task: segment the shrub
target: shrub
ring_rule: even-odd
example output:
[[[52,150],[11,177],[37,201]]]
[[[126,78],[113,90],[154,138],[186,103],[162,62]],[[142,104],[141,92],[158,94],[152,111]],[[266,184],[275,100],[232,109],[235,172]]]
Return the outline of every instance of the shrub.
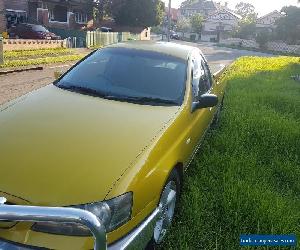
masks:
[[[191,34],[190,36],[190,40],[193,41],[197,40],[196,39],[196,34]]]
[[[271,34],[268,32],[262,32],[258,34],[256,38],[256,40],[259,45],[261,49],[267,49],[267,44],[269,40],[270,42]]]

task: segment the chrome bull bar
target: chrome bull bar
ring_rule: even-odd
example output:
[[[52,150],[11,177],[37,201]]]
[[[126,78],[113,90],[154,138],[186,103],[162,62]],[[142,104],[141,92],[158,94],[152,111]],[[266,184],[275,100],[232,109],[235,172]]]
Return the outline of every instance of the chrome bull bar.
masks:
[[[106,250],[107,248],[106,233],[104,225],[101,222],[95,215],[90,212],[80,209],[73,208],[53,207],[26,206],[12,205],[4,205],[7,199],[0,197],[0,220],[13,221],[41,222],[71,223],[77,223],[86,226],[92,232],[94,239],[94,250]]]

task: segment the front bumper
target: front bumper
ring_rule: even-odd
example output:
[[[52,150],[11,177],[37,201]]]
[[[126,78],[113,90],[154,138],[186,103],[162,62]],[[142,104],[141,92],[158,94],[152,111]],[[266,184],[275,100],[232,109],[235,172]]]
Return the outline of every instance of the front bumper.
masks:
[[[108,246],[105,245],[108,250],[137,249],[145,249],[146,245],[152,238],[156,220],[160,212],[158,208],[152,212],[150,216],[145,219],[141,224],[124,237],[121,239]],[[35,249],[40,250],[45,250],[48,248],[43,248],[25,245],[17,243],[7,241],[0,238],[0,250],[31,250]],[[105,247],[100,247],[96,249],[105,249]],[[1,217],[1,210],[0,212],[0,219]]]
[[[123,238],[112,244],[112,245],[108,246],[108,250],[139,249],[137,250],[144,249],[150,240],[152,239],[155,225],[160,212],[159,208],[156,208],[151,214],[151,215],[144,220],[138,227],[133,230]]]

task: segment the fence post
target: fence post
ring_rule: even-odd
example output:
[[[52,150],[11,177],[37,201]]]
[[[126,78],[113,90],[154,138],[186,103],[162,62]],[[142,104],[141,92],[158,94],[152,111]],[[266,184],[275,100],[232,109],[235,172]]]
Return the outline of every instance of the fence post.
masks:
[[[4,64],[4,57],[3,42],[3,38],[1,34],[0,35],[0,65]]]
[[[77,48],[77,38],[75,37],[73,37],[73,48]]]
[[[94,31],[91,33],[92,37],[92,47],[95,47],[96,45],[97,32],[95,31]]]
[[[98,31],[95,32],[96,38],[96,44],[95,45],[97,48],[101,46],[101,33]]]
[[[89,48],[90,47],[90,43],[89,40],[90,34],[89,36],[90,31],[87,31],[86,36],[86,47]]]

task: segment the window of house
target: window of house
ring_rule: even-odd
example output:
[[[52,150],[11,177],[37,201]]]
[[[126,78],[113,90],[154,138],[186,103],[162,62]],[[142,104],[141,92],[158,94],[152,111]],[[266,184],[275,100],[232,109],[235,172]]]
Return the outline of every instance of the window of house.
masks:
[[[48,9],[48,16],[50,21],[54,21],[55,20],[54,17],[54,13],[53,9]]]
[[[61,22],[65,22],[69,21],[67,19],[67,15],[68,11],[67,7],[59,5],[55,5],[53,9],[54,15],[55,22],[56,21]]]
[[[75,13],[75,21],[78,23],[87,23],[88,19],[87,15],[86,13],[76,12]]]

